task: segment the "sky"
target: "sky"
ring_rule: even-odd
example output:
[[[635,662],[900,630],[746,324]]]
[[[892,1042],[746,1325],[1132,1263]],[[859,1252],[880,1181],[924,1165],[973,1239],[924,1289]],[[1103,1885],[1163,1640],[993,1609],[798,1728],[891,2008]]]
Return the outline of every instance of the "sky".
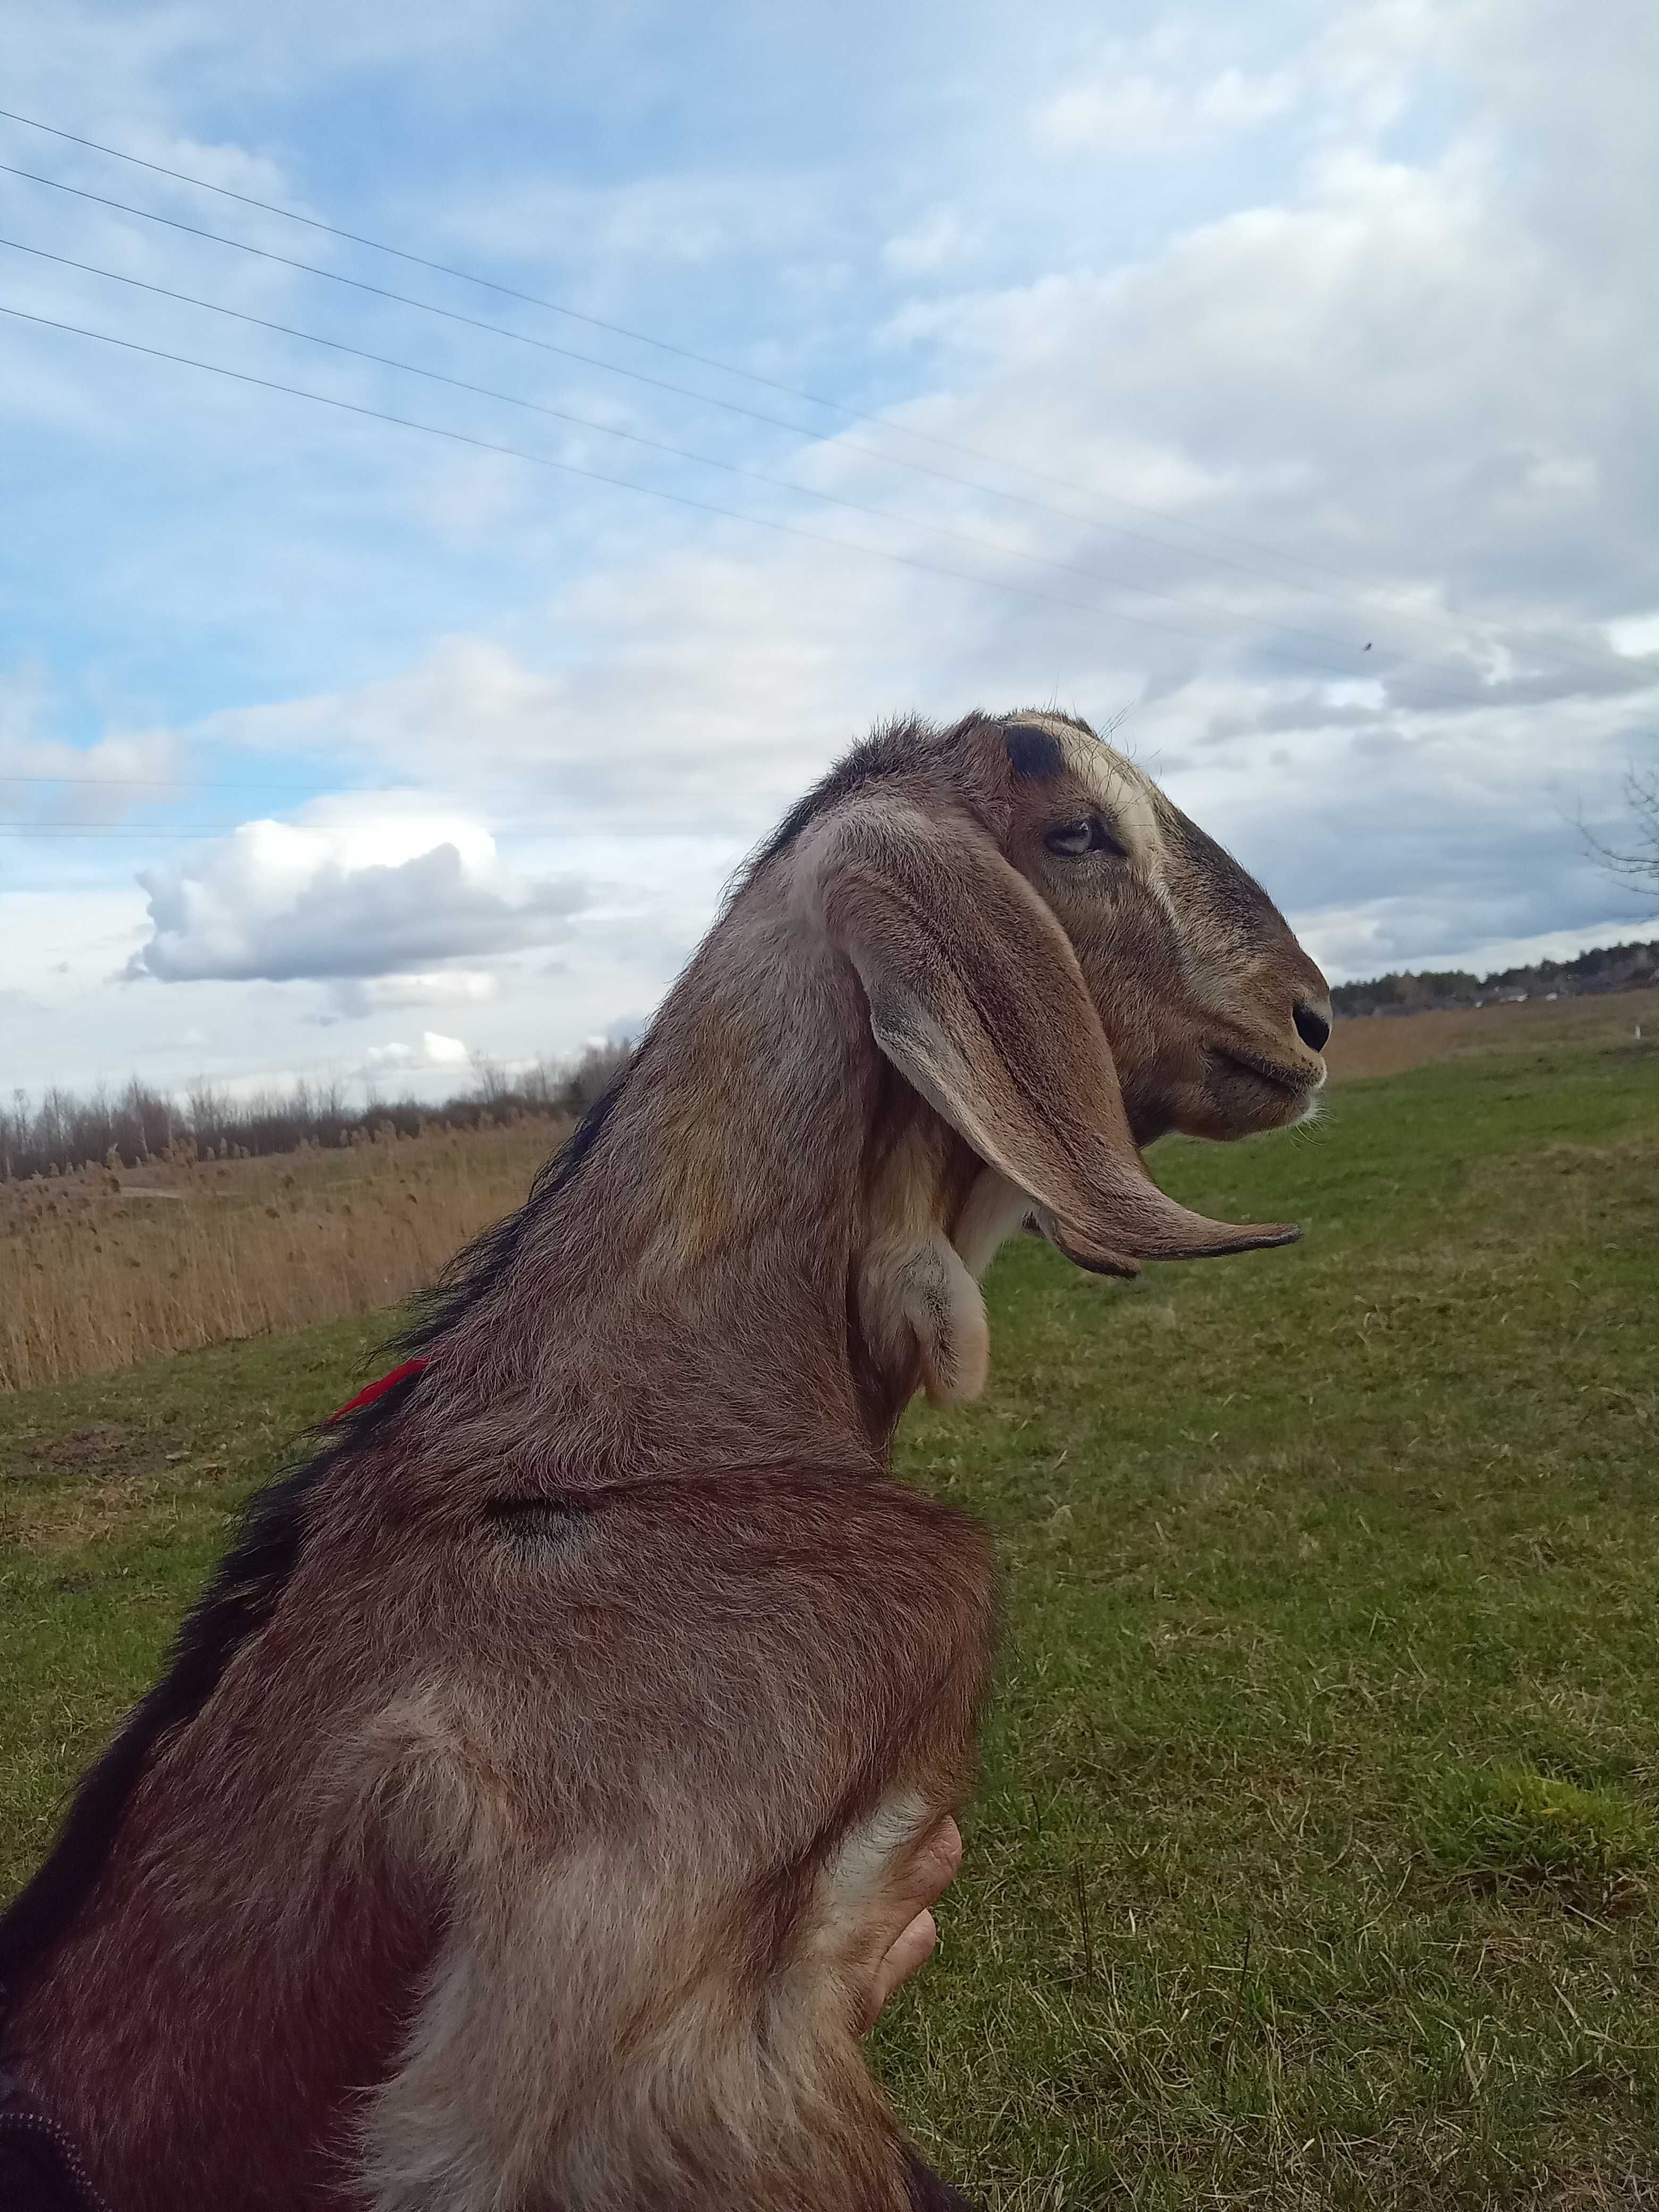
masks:
[[[842,749],[887,716],[1056,705],[1106,727],[1263,881],[1334,981],[1403,967],[1484,967],[1655,933],[1659,925],[1588,856],[1580,823],[1617,842],[1624,774],[1659,763],[1659,15],[1644,0],[1262,0],[1262,5],[775,6],[266,0],[11,0],[0,126],[0,1087],[282,1084],[301,1074],[443,1096],[484,1058],[509,1065],[639,1029],[707,927],[741,857]]]

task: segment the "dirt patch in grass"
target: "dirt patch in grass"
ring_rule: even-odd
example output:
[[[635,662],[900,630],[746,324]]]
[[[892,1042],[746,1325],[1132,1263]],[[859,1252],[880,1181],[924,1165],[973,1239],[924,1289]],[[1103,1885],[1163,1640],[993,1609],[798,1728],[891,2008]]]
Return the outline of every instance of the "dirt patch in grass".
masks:
[[[143,1522],[157,1501],[155,1484],[142,1476],[115,1474],[76,1488],[58,1487],[9,1493],[0,1505],[0,1544],[27,1553],[80,1552]]]
[[[113,1424],[102,1423],[81,1427],[63,1437],[47,1440],[35,1447],[34,1456],[39,1462],[51,1466],[82,1468],[108,1461],[121,1450],[127,1442],[125,1433]]]

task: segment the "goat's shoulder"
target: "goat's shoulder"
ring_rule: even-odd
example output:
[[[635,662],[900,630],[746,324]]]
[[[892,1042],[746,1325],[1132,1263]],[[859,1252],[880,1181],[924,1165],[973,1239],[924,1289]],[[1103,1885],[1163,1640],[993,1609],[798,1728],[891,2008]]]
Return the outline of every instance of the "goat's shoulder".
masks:
[[[988,1534],[970,1516],[901,1482],[866,1473],[780,1467],[720,1471],[562,1491],[541,1484],[516,1495],[507,1489],[483,1504],[465,1564],[501,1601],[509,1591],[539,1616],[577,1608],[589,1620],[606,1613],[643,1632],[710,1611],[741,1616],[750,1634],[807,1615],[822,1629],[839,1613],[882,1646],[888,1636],[930,1630],[955,1639],[989,1631],[994,1573]],[[833,1658],[837,1668],[858,1656],[843,1638]]]
[[[858,1775],[893,1777],[957,1759],[971,1735],[995,1640],[995,1575],[987,1535],[968,1516],[896,1482],[869,1476],[771,1468],[495,1498],[453,1553],[428,1613],[442,1699],[492,1769],[537,1799],[533,1822],[567,1832],[607,1821],[635,1788],[707,1799],[711,1776],[774,1803],[798,1799],[811,1825],[830,1814],[826,1798]]]

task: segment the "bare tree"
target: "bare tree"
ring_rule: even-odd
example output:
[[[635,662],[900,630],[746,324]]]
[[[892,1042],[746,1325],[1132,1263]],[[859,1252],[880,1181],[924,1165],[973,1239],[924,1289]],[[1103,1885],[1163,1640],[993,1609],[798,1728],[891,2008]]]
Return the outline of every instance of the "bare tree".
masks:
[[[1624,790],[1630,818],[1628,835],[1617,844],[1607,843],[1580,822],[1580,832],[1589,852],[1609,873],[1634,886],[1638,895],[1659,905],[1659,769],[1631,769],[1626,775]]]
[[[513,1087],[504,1065],[499,1059],[482,1051],[472,1054],[471,1061],[477,1097],[480,1103],[493,1115],[512,1094]]]

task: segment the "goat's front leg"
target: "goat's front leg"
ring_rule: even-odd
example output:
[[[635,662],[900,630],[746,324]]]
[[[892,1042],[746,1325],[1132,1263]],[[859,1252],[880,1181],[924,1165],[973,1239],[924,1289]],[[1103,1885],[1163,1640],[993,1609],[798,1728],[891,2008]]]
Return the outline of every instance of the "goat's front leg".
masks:
[[[932,1906],[958,1867],[962,1845],[955,1821],[902,1792],[841,1841],[800,1902],[805,1924],[775,1970],[757,1982],[729,1929],[710,1945],[720,1918],[702,1884],[674,1876],[657,1854],[566,1857],[497,1891],[494,1911],[471,1914],[441,1963],[398,2074],[380,2094],[368,2134],[365,2177],[378,2212],[955,2212],[963,2203],[901,2143],[858,2046],[886,1997],[933,1950]]]
[[[854,1989],[862,1992],[859,2014],[864,2028],[872,2027],[888,1998],[928,1961],[938,1942],[938,1929],[931,1910],[959,1869],[963,1853],[962,1838],[955,1820],[949,1816],[922,1835],[920,1844],[890,1860],[866,1928],[855,1928],[847,1971]],[[906,2179],[911,2212],[975,2212],[975,2208],[911,2151],[907,2151]]]
[[[452,1665],[447,1727],[422,1734],[374,1802],[397,1806],[408,1851],[450,1899],[448,1923],[398,2072],[378,2094],[363,2136],[365,2186],[381,2212],[914,2212],[915,2168],[870,2072],[860,2039],[884,1993],[931,1938],[916,1923],[953,1869],[958,1842],[946,1819],[966,1788],[994,1621],[988,1547],[962,1516],[893,1486],[780,1469],[608,1493],[572,1540],[507,1547],[453,1593],[477,1640]]]

